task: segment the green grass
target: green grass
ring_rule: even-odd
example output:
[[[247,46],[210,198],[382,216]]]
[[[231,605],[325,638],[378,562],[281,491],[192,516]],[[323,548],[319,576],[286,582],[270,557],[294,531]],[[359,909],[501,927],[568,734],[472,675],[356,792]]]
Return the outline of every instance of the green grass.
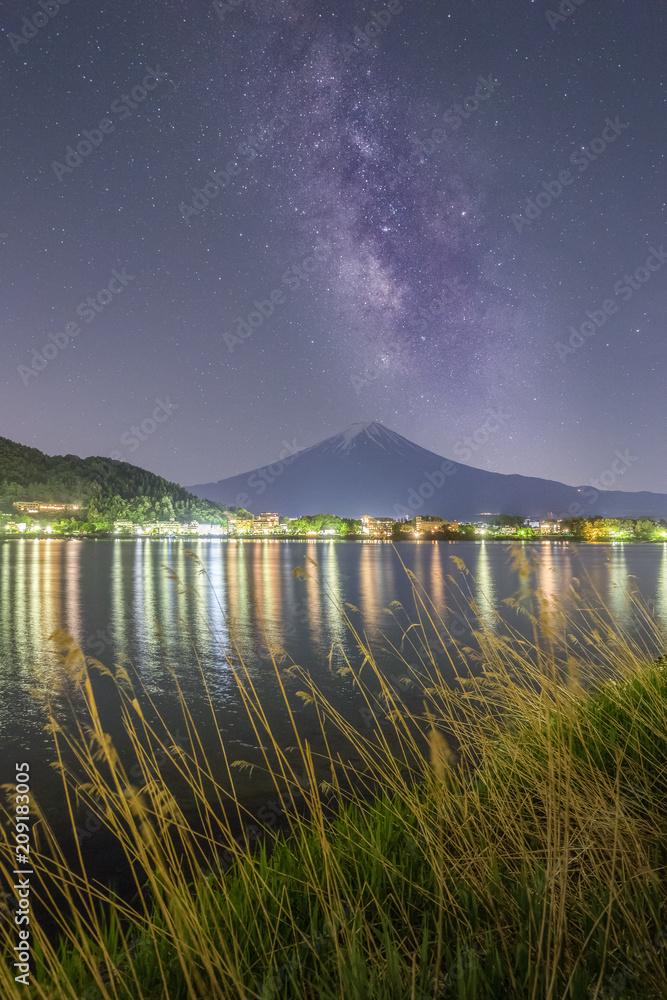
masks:
[[[515,603],[535,629],[529,644],[511,629],[478,628],[473,649],[459,647],[414,579],[415,611],[396,652],[411,683],[411,698],[401,701],[362,635],[354,631],[361,667],[347,661],[340,682],[351,680],[376,722],[362,733],[336,711],[306,671],[274,660],[276,682],[294,729],[293,752],[276,743],[249,670],[236,671],[237,682],[274,796],[284,804],[287,818],[281,829],[265,825],[263,840],[238,848],[234,815],[245,819],[238,779],[246,770],[229,758],[213,705],[209,705],[216,745],[204,748],[184,698],[180,709],[191,743],[181,750],[162,724],[149,726],[150,699],[121,667],[114,670],[122,719],[142,776],[134,782],[102,729],[90,673],[106,669],[83,654],[68,635],[57,635],[64,688],[46,701],[72,826],[81,806],[95,812],[120,845],[135,874],[135,900],[120,899],[91,879],[80,854],[77,868],[68,865],[45,820],[39,831],[35,868],[54,879],[62,895],[50,908],[59,926],[59,941],[35,926],[32,987],[15,985],[9,965],[0,968],[3,996],[77,1000],[283,1000],[427,1000],[431,998],[551,1000],[649,1000],[667,995],[667,880],[667,663],[648,654],[665,639],[647,613],[642,643],[592,609],[588,629],[578,629],[538,591]],[[323,752],[316,754],[300,736],[293,711],[298,698],[321,720]],[[196,808],[186,813],[173,795],[171,780],[178,773]],[[0,930],[7,955],[16,943],[15,926],[3,919]],[[12,869],[8,839],[1,850],[4,876]],[[71,726],[63,728],[61,704],[71,699]],[[447,684],[443,671],[453,668],[459,681]],[[236,860],[223,871],[225,850]],[[531,566],[517,566],[525,582]],[[224,761],[225,781],[215,777]]]

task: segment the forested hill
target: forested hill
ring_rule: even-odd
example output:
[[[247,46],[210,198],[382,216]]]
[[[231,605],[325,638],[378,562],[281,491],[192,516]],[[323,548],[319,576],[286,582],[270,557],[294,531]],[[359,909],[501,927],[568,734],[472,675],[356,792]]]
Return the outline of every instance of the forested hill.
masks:
[[[9,512],[15,501],[30,500],[78,504],[89,509],[96,519],[132,517],[138,516],[167,518],[172,516],[179,520],[195,520],[220,523],[228,512],[234,512],[239,509],[198,498],[180,486],[137,466],[105,457],[80,458],[74,455],[49,456],[38,450],[0,437],[0,509]]]

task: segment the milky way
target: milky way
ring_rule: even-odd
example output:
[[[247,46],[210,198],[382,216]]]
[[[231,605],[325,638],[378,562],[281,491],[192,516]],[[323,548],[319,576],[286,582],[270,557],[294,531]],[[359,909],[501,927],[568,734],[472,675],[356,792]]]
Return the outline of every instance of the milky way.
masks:
[[[377,420],[433,451],[450,456],[491,419],[498,428],[470,458],[474,466],[583,484],[597,480],[619,451],[635,456],[615,488],[667,490],[664,456],[667,266],[646,272],[645,261],[666,242],[663,5],[583,0],[571,14],[553,14],[547,0],[501,5],[494,0],[394,0],[375,3],[304,0],[176,0],[106,6],[65,4],[45,23],[25,29],[26,3],[6,0],[0,19],[4,204],[0,204],[0,338],[0,433],[51,453],[116,454],[184,484],[215,480],[271,462],[289,442],[303,448],[357,421]],[[173,415],[134,455],[124,453],[122,436],[167,398]],[[133,279],[108,301],[109,282],[125,267]],[[142,88],[151,68],[161,75],[155,89]]]
[[[393,374],[405,376],[427,389],[431,380],[487,356],[496,337],[511,337],[518,307],[517,298],[484,275],[484,263],[490,249],[484,223],[484,201],[480,179],[466,150],[466,125],[478,116],[497,118],[500,83],[491,75],[483,86],[470,75],[470,93],[460,93],[461,102],[470,99],[459,115],[448,105],[420,98],[394,73],[383,54],[381,31],[396,31],[407,10],[371,23],[379,32],[369,41],[355,32],[370,23],[350,4],[337,7],[335,18],[314,15],[314,4],[289,5],[293,17],[283,20],[284,4],[267,15],[265,3],[244,4],[244,17],[255,19],[257,45],[249,54],[233,30],[221,51],[247,79],[246,104],[252,109],[242,127],[251,135],[262,129],[262,120],[279,113],[287,124],[273,150],[277,215],[271,221],[300,236],[305,246],[329,240],[334,249],[325,271],[340,319],[336,336],[364,356],[368,366],[391,383]]]

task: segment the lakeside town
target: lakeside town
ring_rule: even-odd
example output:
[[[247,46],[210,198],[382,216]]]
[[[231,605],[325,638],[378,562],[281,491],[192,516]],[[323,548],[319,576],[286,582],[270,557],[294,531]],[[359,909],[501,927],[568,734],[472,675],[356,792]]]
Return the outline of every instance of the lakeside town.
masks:
[[[18,501],[13,503],[13,515],[0,515],[0,534],[5,536],[128,537],[263,537],[282,538],[309,537],[405,541],[414,540],[471,540],[483,538],[497,538],[523,540],[554,536],[590,540],[667,541],[667,521],[663,519],[603,518],[598,516],[541,519],[501,514],[483,514],[476,522],[464,523],[435,516],[417,516],[404,520],[366,515],[357,520],[325,514],[284,517],[272,511],[244,517],[228,517],[217,524],[172,518],[164,520],[147,519],[87,520],[87,508],[77,504],[35,501]]]

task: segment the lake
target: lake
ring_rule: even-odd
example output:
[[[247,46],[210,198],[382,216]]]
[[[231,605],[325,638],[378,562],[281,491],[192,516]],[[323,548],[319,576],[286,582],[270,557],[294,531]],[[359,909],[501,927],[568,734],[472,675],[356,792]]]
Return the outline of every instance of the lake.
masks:
[[[667,627],[667,543],[578,545],[555,541],[534,543],[420,542],[412,543],[203,539],[151,539],[65,540],[12,539],[0,544],[0,727],[5,761],[30,760],[34,795],[54,817],[62,810],[62,795],[52,769],[53,747],[31,690],[56,686],[58,667],[48,635],[63,627],[107,667],[120,662],[131,663],[167,720],[180,729],[172,672],[177,676],[196,720],[206,732],[211,720],[202,690],[200,664],[232,758],[254,758],[258,744],[242,705],[234,675],[242,659],[266,704],[268,719],[282,744],[295,742],[287,717],[278,707],[280,693],[268,648],[284,647],[295,663],[310,670],[342,713],[363,727],[363,704],[351,681],[333,676],[330,666],[342,666],[346,655],[357,666],[362,660],[343,609],[378,651],[401,639],[401,623],[408,620],[398,609],[386,610],[395,601],[413,608],[411,585],[405,569],[414,573],[457,638],[468,639],[471,629],[457,609],[461,586],[478,602],[480,620],[492,629],[499,629],[497,614],[529,636],[528,620],[503,602],[529,586],[512,563],[512,555],[522,548],[535,562],[531,587],[538,586],[546,600],[563,599],[578,614],[569,591],[575,581],[597,593],[623,627],[635,627],[631,593],[637,587],[650,602],[656,621]],[[317,740],[314,713],[294,697],[301,732]],[[398,669],[392,654],[378,653],[389,674]],[[103,720],[114,737],[120,738],[117,718]],[[456,565],[462,559],[471,574],[467,577]],[[102,709],[110,692],[100,686]],[[557,614],[546,604],[546,618]],[[10,781],[10,766],[1,780]]]

